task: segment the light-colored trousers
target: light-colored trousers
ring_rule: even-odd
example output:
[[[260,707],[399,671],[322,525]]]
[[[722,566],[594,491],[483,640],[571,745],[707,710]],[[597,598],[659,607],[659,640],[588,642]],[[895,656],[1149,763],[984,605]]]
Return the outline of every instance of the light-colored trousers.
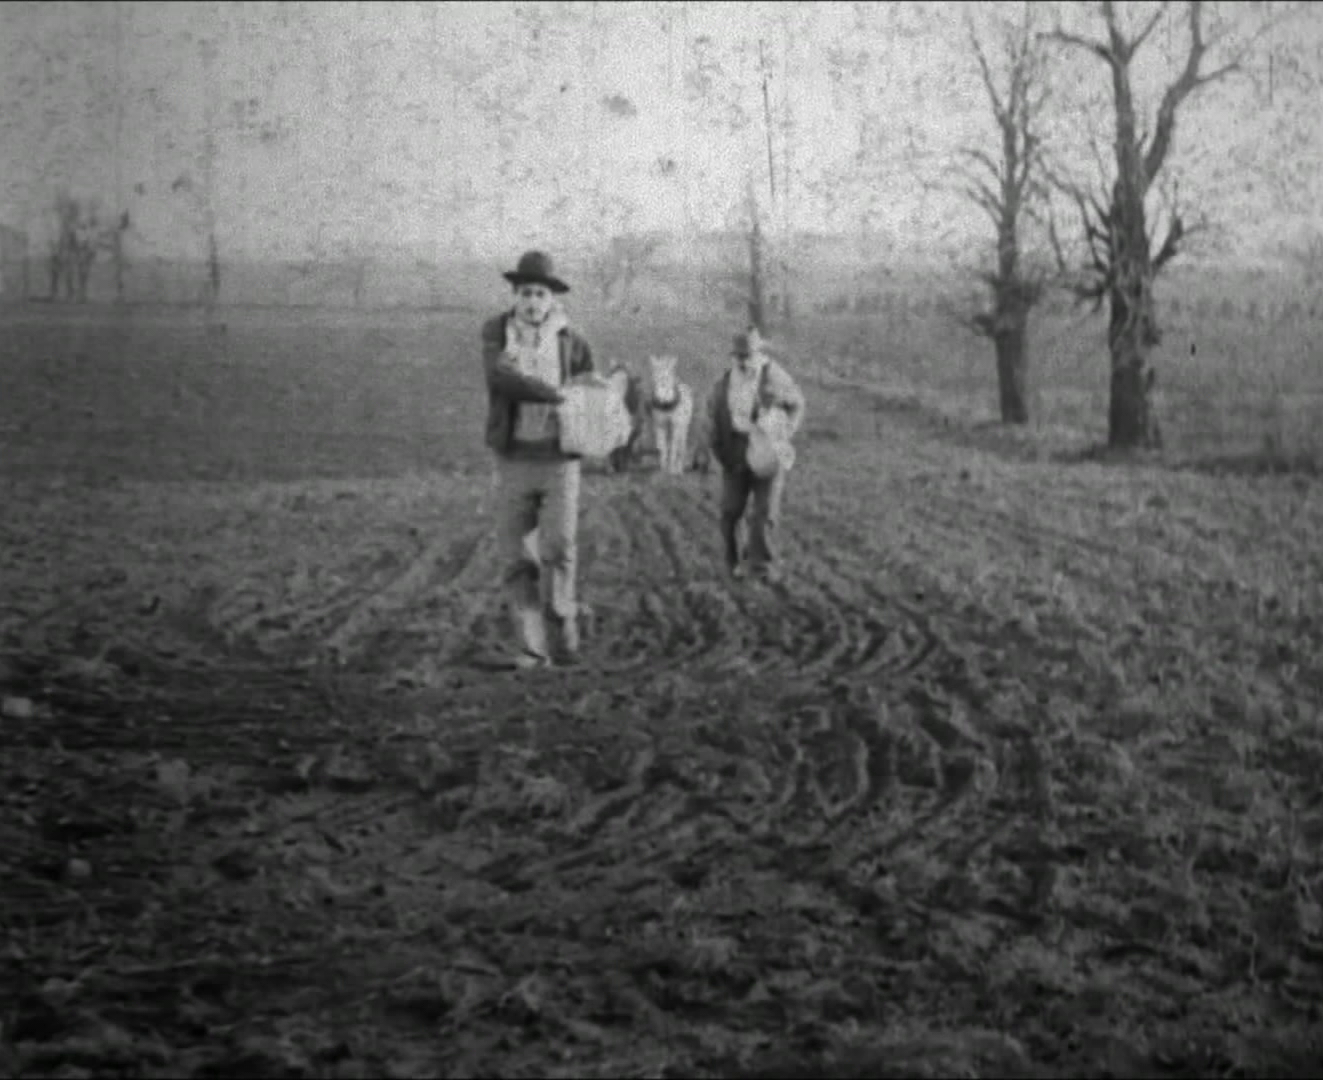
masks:
[[[723,470],[720,519],[725,558],[728,566],[733,568],[740,563],[739,527],[751,500],[753,512],[748,515],[748,546],[744,554],[752,565],[765,566],[776,562],[778,555],[777,533],[786,480],[786,470],[779,470],[772,478],[760,479],[744,466]]]
[[[570,649],[578,646],[576,583],[577,569],[577,542],[581,473],[579,461],[502,459],[498,459],[496,508],[504,579],[518,647],[540,656],[548,655],[548,624],[561,635],[561,642]]]

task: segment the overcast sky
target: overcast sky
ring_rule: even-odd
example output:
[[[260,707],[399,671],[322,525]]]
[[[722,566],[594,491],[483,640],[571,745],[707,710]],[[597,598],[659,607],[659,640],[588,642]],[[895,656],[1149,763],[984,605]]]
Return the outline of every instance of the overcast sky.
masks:
[[[977,210],[934,187],[959,145],[993,145],[987,102],[966,42],[963,4],[503,3],[118,3],[0,4],[5,114],[0,120],[0,221],[30,228],[59,185],[132,212],[139,247],[167,256],[196,255],[212,218],[222,250],[237,255],[286,257],[401,248],[427,258],[466,245],[482,255],[512,250],[528,242],[595,245],[616,228],[712,228],[737,223],[749,176],[773,224],[854,233],[862,223],[893,248],[978,244],[988,231]],[[1250,206],[1257,223],[1282,216],[1271,184],[1230,182],[1229,161],[1262,159],[1273,129],[1318,128],[1316,106],[1306,123],[1279,69],[1273,100],[1249,80],[1212,89],[1183,116],[1176,167],[1211,206]],[[1051,127],[1066,156],[1082,168],[1089,162],[1085,105],[1107,86],[1101,63],[1075,53],[1058,60],[1059,102]],[[1164,53],[1182,47],[1182,23],[1174,18],[1157,33],[1139,80],[1142,101],[1151,107],[1169,70]],[[1081,29],[1097,31],[1096,4],[1034,5]],[[1320,5],[1311,5],[1286,44],[1323,40]],[[1295,217],[1317,215],[1318,201],[1302,197],[1317,172],[1317,134],[1306,164]],[[973,5],[977,25],[1024,10],[1019,3]],[[1136,27],[1149,4],[1120,5]],[[1316,72],[1321,55],[1316,45],[1298,53]],[[1266,5],[1221,5],[1248,18]]]

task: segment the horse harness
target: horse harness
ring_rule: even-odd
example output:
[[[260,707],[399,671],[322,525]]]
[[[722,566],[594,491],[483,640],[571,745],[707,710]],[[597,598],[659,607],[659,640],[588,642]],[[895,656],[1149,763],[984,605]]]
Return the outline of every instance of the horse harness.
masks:
[[[654,393],[651,400],[651,406],[653,411],[667,413],[674,411],[679,405],[681,397],[678,387],[675,389],[674,396],[669,400],[664,400],[660,398]]]

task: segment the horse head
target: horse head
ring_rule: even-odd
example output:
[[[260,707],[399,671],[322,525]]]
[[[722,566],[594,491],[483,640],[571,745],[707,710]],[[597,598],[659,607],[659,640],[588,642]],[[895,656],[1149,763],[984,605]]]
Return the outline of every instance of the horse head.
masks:
[[[649,355],[648,360],[649,369],[653,390],[658,396],[665,397],[673,396],[677,381],[678,356],[669,355]]]

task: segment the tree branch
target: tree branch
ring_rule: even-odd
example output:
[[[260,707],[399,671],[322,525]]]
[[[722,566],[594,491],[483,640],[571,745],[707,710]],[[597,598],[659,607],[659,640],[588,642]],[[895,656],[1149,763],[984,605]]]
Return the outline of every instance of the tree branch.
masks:
[[[1133,56],[1133,49],[1131,45],[1126,39],[1117,14],[1114,3],[1110,0],[1102,0],[1101,6],[1104,20],[1108,30],[1109,43],[1109,50],[1116,59],[1116,64],[1120,66],[1128,65]]]
[[[1137,52],[1151,34],[1167,11],[1169,6],[1168,0],[1163,0],[1148,22],[1130,44],[1131,53]]]
[[[1242,66],[1239,58],[1238,58],[1207,74],[1198,76],[1195,81],[1195,87],[1200,87],[1218,80],[1232,73],[1242,71]]]
[[[1201,74],[1200,69],[1208,47],[1203,37],[1201,0],[1190,0],[1188,8],[1188,20],[1190,44],[1184,67],[1179,75],[1165,90],[1158,110],[1153,137],[1144,156],[1142,184],[1145,190],[1160,171],[1169,152],[1178,108],[1193,91],[1241,69],[1241,60],[1248,47],[1266,28],[1262,28],[1233,60],[1209,73]]]
[[[959,150],[960,155],[970,158],[986,167],[996,179],[1000,180],[1002,175],[1001,167],[986,151],[970,147],[964,147]]]
[[[1062,246],[1054,215],[1049,218],[1048,231],[1049,240],[1057,266],[1058,274],[1065,288],[1080,302],[1092,301],[1095,312],[1099,309],[1103,298],[1106,294],[1109,283],[1109,278],[1099,276],[1091,280],[1081,280],[1071,268]]]
[[[1026,132],[1023,136],[1019,166],[1014,172],[1012,177],[1013,185],[1031,198],[1035,195],[1031,179],[1042,159],[1041,142],[1035,135]]]
[[[1050,246],[1054,256],[1058,272],[1063,279],[1067,278],[1070,272],[1068,264],[1056,225],[1056,216],[1049,211],[1047,216],[1046,227]]]
[[[1067,286],[1077,299],[1094,301],[1096,311],[1110,287],[1113,275],[1111,252],[1112,244],[1110,222],[1097,195],[1045,165],[1043,173],[1049,185],[1066,197],[1075,205],[1088,249],[1084,280],[1074,279],[1076,274],[1069,269],[1057,229],[1055,216],[1049,217],[1048,230],[1049,238],[1061,275],[1068,282]]]
[[[965,22],[971,45],[975,54],[983,82],[992,104],[994,114],[1000,119],[1004,111],[1001,99],[996,87],[986,55],[975,29],[973,19],[966,7],[965,12]]]
[[[1153,256],[1151,265],[1155,275],[1167,263],[1178,254],[1180,241],[1185,234],[1185,229],[1182,219],[1178,214],[1172,218],[1167,234],[1159,251]]]
[[[1027,116],[1036,118],[1042,114],[1051,98],[1051,88],[1044,83],[1040,88],[1037,96],[1026,95],[1025,109]]]
[[[1066,32],[1059,27],[1051,31],[1041,32],[1038,36],[1040,40],[1052,40],[1065,44],[1081,48],[1093,53],[1110,65],[1116,64],[1116,58],[1107,44],[1099,42]]]
[[[1089,131],[1089,145],[1097,171],[1099,182],[1105,184],[1109,171],[1106,154],[1095,131]]]
[[[1003,215],[1003,205],[1000,199],[984,185],[976,183],[971,183],[961,191],[967,198],[985,211],[991,219],[994,225],[1000,227]]]

